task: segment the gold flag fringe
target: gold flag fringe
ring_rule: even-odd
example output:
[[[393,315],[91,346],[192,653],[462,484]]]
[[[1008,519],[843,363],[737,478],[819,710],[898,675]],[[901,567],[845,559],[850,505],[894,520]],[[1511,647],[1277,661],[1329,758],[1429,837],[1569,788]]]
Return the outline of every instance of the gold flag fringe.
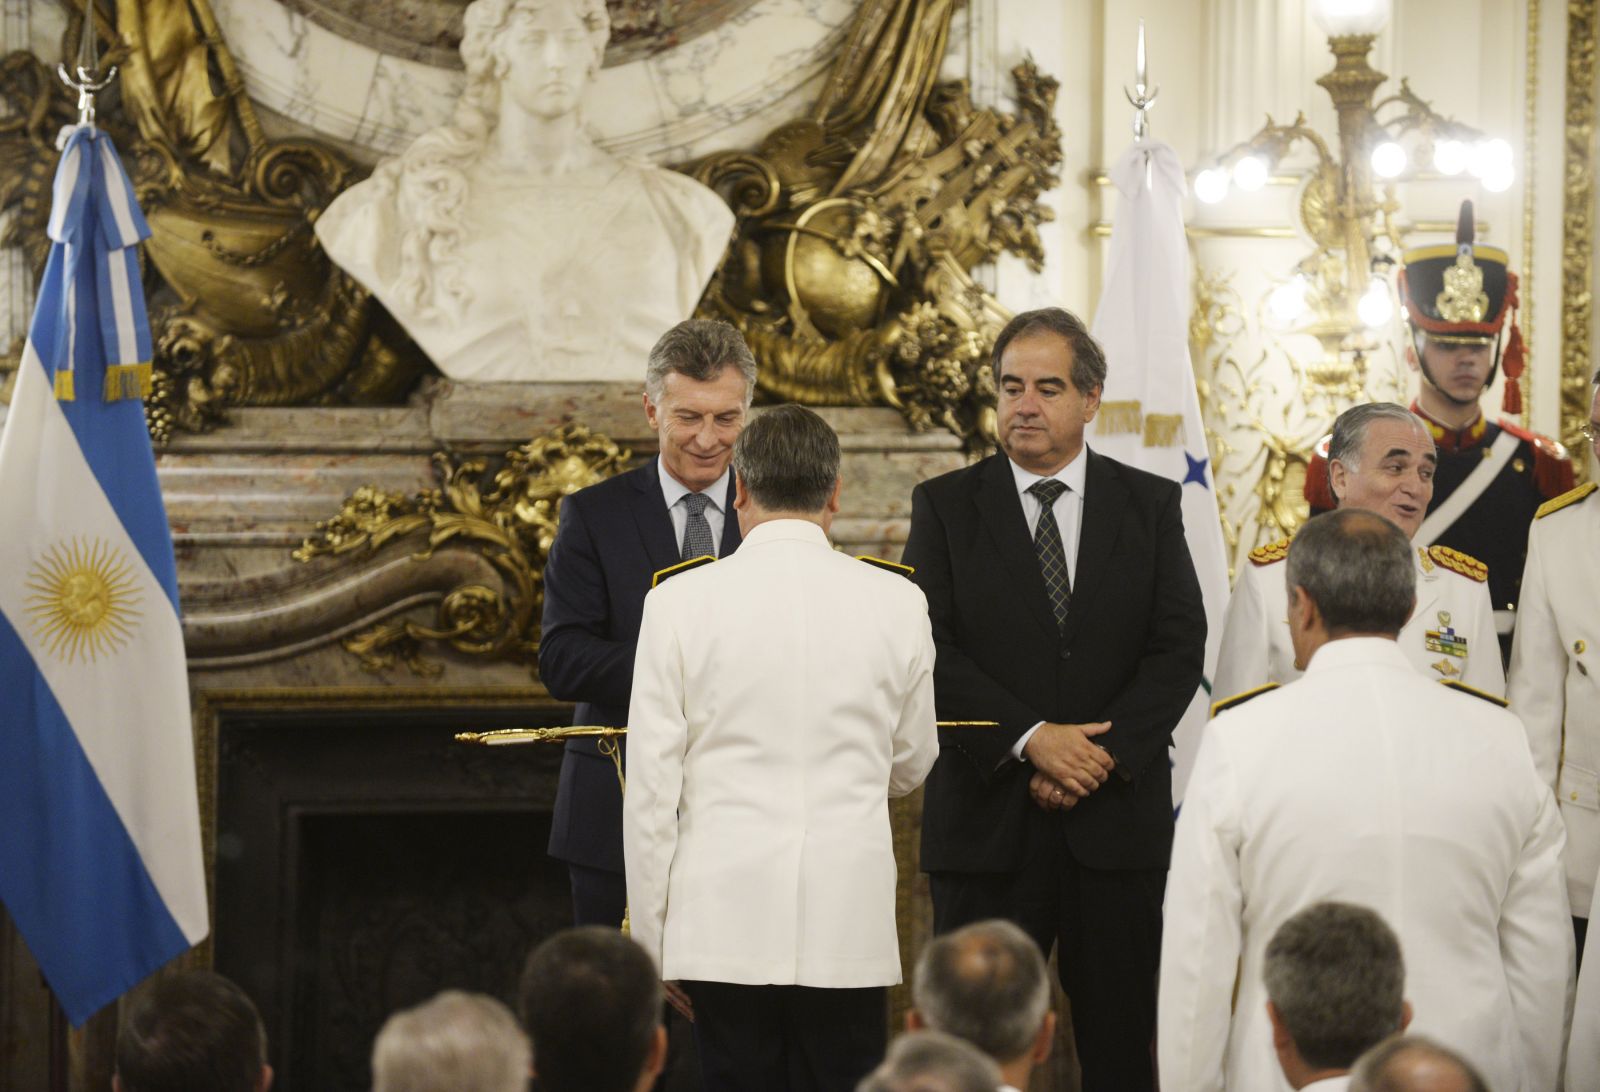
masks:
[[[103,398],[107,402],[130,398],[148,399],[152,393],[153,381],[152,364],[147,362],[139,364],[111,365],[106,370]]]
[[[70,370],[60,370],[55,373],[53,382],[54,396],[58,401],[64,401],[68,402],[75,401],[75,373]]]

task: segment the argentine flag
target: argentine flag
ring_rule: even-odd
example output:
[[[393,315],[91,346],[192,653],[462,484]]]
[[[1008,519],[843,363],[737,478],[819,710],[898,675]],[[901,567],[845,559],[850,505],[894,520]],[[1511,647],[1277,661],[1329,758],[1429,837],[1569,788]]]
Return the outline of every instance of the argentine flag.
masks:
[[[0,897],[74,1026],[206,936],[208,925],[185,660],[172,545],[139,396],[147,388],[152,346],[137,262],[137,243],[150,234],[109,136],[86,124],[69,130],[54,185],[50,253],[0,446]]]
[[[1089,429],[1093,448],[1101,453],[1180,483],[1186,540],[1203,595],[1208,628],[1202,685],[1173,733],[1173,801],[1179,806],[1209,712],[1223,614],[1229,595],[1228,571],[1212,468],[1188,346],[1190,260],[1182,212],[1185,185],[1183,168],[1175,151],[1163,142],[1143,141],[1132,144],[1109,174],[1121,197],[1112,232],[1105,285],[1092,328],[1106,355],[1108,372],[1097,417]]]

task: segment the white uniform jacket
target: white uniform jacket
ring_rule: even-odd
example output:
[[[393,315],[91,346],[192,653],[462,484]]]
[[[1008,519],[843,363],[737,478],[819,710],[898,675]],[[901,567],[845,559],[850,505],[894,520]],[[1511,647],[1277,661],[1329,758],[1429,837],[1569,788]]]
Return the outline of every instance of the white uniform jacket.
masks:
[[[1418,671],[1435,681],[1456,680],[1501,698],[1505,693],[1505,675],[1495,630],[1493,607],[1485,580],[1448,567],[1453,563],[1465,571],[1475,567],[1457,561],[1441,547],[1417,550],[1416,608],[1398,638],[1399,648]],[[1269,683],[1284,684],[1299,678],[1287,623],[1286,540],[1255,550],[1239,573],[1225,612],[1212,694],[1220,700]]]
[[[632,935],[652,954],[666,979],[830,987],[884,986],[901,979],[895,913],[896,870],[887,799],[913,791],[929,773],[938,751],[932,676],[935,654],[925,596],[912,581],[833,551],[820,527],[798,519],[760,523],[731,557],[673,577],[647,595],[635,660],[626,757],[623,840]]]
[[[1586,1089],[1600,1089],[1600,958],[1586,958],[1579,973],[1569,1041],[1565,1087],[1568,1092],[1581,1092]],[[1600,897],[1596,897],[1588,908],[1590,920],[1600,914]],[[1600,891],[1600,878],[1592,878],[1591,882]],[[1580,908],[1575,905],[1573,909],[1576,913]]]
[[[1575,952],[1561,863],[1564,836],[1549,788],[1538,780],[1515,717],[1491,702],[1437,685],[1418,674],[1391,640],[1350,637],[1318,649],[1302,679],[1218,715],[1207,727],[1178,821],[1166,894],[1158,1016],[1161,1085],[1176,1092],[1288,1090],[1272,1046],[1262,974],[1265,946],[1282,921],[1311,903],[1331,899],[1366,905],[1382,915],[1399,936],[1406,966],[1405,994],[1415,1009],[1411,1030],[1435,1036],[1475,1062],[1496,1092],[1548,1092],[1557,1087]]]
[[[1600,862],[1600,498],[1592,487],[1584,487],[1578,500],[1563,504],[1565,496],[1549,503],[1532,525],[1512,653],[1509,697],[1526,729],[1537,770],[1554,791],[1568,833],[1567,864],[1569,894],[1575,915],[1587,915]]]

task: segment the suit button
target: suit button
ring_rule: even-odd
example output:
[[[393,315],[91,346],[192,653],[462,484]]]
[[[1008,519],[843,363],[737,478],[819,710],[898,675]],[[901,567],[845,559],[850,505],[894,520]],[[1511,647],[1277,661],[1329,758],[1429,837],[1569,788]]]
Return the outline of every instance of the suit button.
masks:
[[[1071,655],[1071,649],[1060,649],[1059,658],[1064,661],[1069,659]]]

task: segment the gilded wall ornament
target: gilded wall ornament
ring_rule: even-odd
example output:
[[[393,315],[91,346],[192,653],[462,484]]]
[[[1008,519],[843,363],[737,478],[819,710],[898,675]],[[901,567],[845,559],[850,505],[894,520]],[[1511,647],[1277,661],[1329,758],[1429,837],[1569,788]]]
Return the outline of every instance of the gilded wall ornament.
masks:
[[[382,674],[402,662],[415,674],[435,678],[444,667],[422,654],[428,643],[445,643],[460,653],[533,664],[537,653],[537,628],[543,602],[543,571],[556,530],[561,499],[624,469],[632,456],[610,439],[581,425],[568,424],[507,452],[495,470],[482,458],[459,460],[441,451],[432,457],[440,487],[408,496],[365,485],[347,498],[338,514],[326,521],[292,555],[301,562],[332,556],[353,564],[391,545],[406,547],[419,562],[447,544],[465,545],[485,558],[501,576],[500,587],[465,582],[447,591],[438,605],[433,626],[406,619],[385,622],[344,639],[341,644],[370,671]]]
[[[312,235],[311,224],[324,206],[361,172],[342,155],[313,141],[266,138],[206,0],[117,0],[115,26],[98,16],[102,37],[115,44],[106,61],[120,65],[119,93],[98,118],[120,147],[153,233],[143,252],[155,347],[155,396],[146,404],[153,435],[163,442],[174,428],[199,431],[223,421],[228,406],[382,403],[395,401],[412,386],[425,362],[362,289],[329,265]],[[48,66],[29,53],[14,53],[0,61],[0,113],[0,211],[10,212],[0,245],[21,245],[36,271],[43,268],[56,132],[74,116],[74,103]],[[65,35],[75,41],[79,16]]]
[[[951,3],[866,0],[811,118],[788,123],[771,132],[756,152],[712,155],[690,167],[695,177],[726,194],[740,219],[736,239],[701,303],[700,314],[726,319],[742,329],[761,365],[758,384],[769,397],[823,405],[888,405],[900,410],[915,429],[948,428],[977,450],[994,440],[993,383],[987,364],[989,347],[1009,314],[971,277],[973,268],[1007,251],[1040,270],[1044,256],[1037,225],[1052,216],[1038,197],[1057,183],[1062,141],[1052,117],[1057,84],[1027,61],[1013,70],[1020,112],[1014,115],[974,107],[965,81],[935,82],[950,27]]]
[[[723,194],[740,218],[735,240],[698,309],[742,328],[760,360],[764,395],[818,405],[892,405],[917,429],[947,428],[975,450],[992,442],[994,389],[985,361],[994,335],[1010,315],[972,277],[973,268],[1006,252],[1043,267],[1038,225],[1052,216],[1038,197],[1057,182],[1062,140],[1052,118],[1057,82],[1026,63],[1014,70],[1018,113],[975,108],[965,83],[936,80],[949,35],[954,0],[863,0],[811,115],[776,128],[757,151],[716,154],[683,169]],[[117,0],[115,24],[96,16],[123,74],[119,98],[103,114],[128,163],[154,235],[145,251],[156,346],[155,395],[148,406],[154,436],[207,429],[226,419],[228,407],[384,403],[402,399],[426,368],[426,360],[386,311],[326,260],[310,228],[322,210],[364,172],[316,141],[267,139],[207,0]],[[22,243],[40,268],[56,133],[74,105],[38,58],[18,53],[0,62],[0,102],[10,109],[0,133],[0,211],[12,212],[0,245]]]

